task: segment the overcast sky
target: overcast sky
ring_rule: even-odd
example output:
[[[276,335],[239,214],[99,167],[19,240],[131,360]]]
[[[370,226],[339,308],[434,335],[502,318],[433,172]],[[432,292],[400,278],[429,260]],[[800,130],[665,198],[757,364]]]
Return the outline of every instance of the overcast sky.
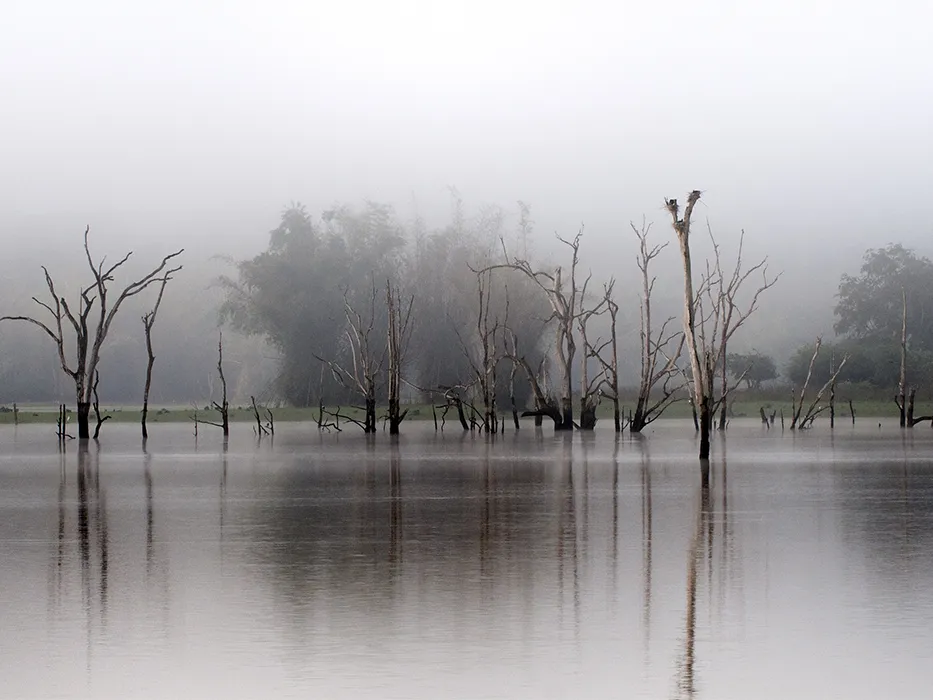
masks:
[[[149,234],[164,223],[181,238],[199,231],[268,231],[285,203],[301,199],[315,212],[334,202],[375,198],[434,217],[447,211],[447,186],[456,185],[468,203],[529,201],[540,228],[571,233],[582,220],[595,237],[617,234],[643,213],[663,226],[662,198],[703,188],[706,216],[725,229],[743,228],[772,253],[832,237],[853,251],[899,239],[921,243],[933,234],[926,198],[933,182],[933,2],[845,2],[841,0],[572,2],[449,1],[137,2],[6,0],[0,21],[1,185],[2,231],[9,234],[25,220],[85,223],[137,220],[138,226],[120,228],[128,236]]]

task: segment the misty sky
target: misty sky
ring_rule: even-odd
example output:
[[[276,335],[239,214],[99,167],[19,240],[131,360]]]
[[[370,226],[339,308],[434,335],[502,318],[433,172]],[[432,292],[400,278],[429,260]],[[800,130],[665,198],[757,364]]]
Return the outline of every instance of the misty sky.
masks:
[[[539,229],[570,234],[584,221],[595,243],[626,234],[627,222],[645,215],[665,226],[662,198],[703,188],[705,215],[725,231],[745,227],[755,249],[771,253],[785,268],[800,246],[831,237],[855,260],[865,247],[899,239],[921,246],[932,233],[925,196],[933,184],[933,4],[926,2],[849,2],[821,0],[674,2],[361,2],[132,2],[7,0],[0,25],[0,92],[3,96],[0,189],[1,230],[8,235],[25,222],[82,228],[86,222],[121,235],[187,237],[197,233],[253,235],[272,229],[283,204],[300,199],[316,212],[336,201],[382,200],[441,221],[448,209],[447,186],[456,185],[468,203],[511,203],[520,198],[532,203]]]

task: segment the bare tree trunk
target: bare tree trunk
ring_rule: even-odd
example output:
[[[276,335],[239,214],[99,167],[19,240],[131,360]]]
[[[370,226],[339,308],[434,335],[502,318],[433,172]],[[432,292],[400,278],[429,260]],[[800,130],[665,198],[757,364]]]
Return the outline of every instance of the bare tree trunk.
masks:
[[[152,310],[142,317],[148,359],[145,380],[143,402],[141,416],[141,429],[143,441],[148,439],[147,418],[152,375],[155,358],[153,350],[151,334],[164,293],[166,285],[170,278],[171,271],[162,278],[159,292]]]
[[[701,438],[699,455],[701,460],[708,460],[709,454],[710,405],[711,397],[706,394],[708,379],[705,373],[706,363],[701,362],[701,350],[697,333],[695,302],[695,291],[693,283],[691,255],[689,243],[691,216],[695,205],[701,195],[699,190],[689,192],[687,205],[683,218],[678,218],[679,209],[676,200],[666,200],[667,207],[672,216],[674,229],[678,239],[684,271],[684,336],[687,347],[692,374],[691,379],[695,411],[699,408]]]
[[[402,308],[401,295],[397,287],[393,287],[391,281],[387,280],[388,339],[387,344],[388,379],[388,418],[390,435],[398,435],[401,423],[407,415],[407,410],[402,412],[400,406],[401,373],[404,360],[404,355],[411,328],[410,324],[413,301],[413,296],[409,300],[406,308]]]
[[[365,415],[364,422],[365,424],[364,433],[376,433],[376,401],[374,395],[368,395],[365,400]]]
[[[89,419],[91,406],[90,402],[84,401],[77,401],[77,408],[78,436],[79,440],[90,440]]]
[[[907,315],[906,290],[902,286],[902,328],[900,348],[900,367],[898,391],[899,422],[901,429],[908,425],[906,418],[906,404],[905,400],[907,385]]]
[[[728,402],[727,398],[728,394],[728,382],[727,363],[723,360],[721,363],[721,389],[722,403],[719,420],[719,431],[725,431],[727,423]],[[726,358],[726,342],[723,338],[722,344],[721,357]]]
[[[515,394],[515,376],[517,369],[517,364],[513,359],[511,362],[509,377],[509,398],[512,417],[515,430],[518,431],[520,428],[519,414],[516,403]]]
[[[700,404],[699,416],[700,428],[700,442],[699,459],[708,461],[710,453],[710,436],[712,424],[712,414],[710,410],[710,402],[708,397],[703,397]]]
[[[229,408],[227,396],[227,385],[223,369],[223,356],[222,331],[219,335],[218,350],[218,362],[217,367],[222,389],[222,396],[221,403],[213,402],[213,407],[220,413],[221,421],[219,425],[225,438],[229,436]]]

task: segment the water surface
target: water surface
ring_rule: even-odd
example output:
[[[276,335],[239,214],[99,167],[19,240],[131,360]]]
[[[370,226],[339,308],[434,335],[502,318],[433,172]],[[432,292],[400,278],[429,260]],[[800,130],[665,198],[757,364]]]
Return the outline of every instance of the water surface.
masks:
[[[593,435],[558,436],[528,428],[491,439],[410,423],[398,443],[350,432],[320,436],[312,425],[284,425],[260,443],[239,423],[226,450],[218,434],[202,433],[196,444],[188,426],[155,425],[144,453],[134,425],[106,425],[101,443],[81,452],[73,442],[60,454],[48,425],[0,428],[0,698],[672,698],[928,698],[933,679],[933,433],[917,427],[909,435],[876,424],[792,435],[738,420],[714,444],[712,487],[701,491],[692,428],[681,421],[661,421],[644,439],[616,438],[606,424]]]

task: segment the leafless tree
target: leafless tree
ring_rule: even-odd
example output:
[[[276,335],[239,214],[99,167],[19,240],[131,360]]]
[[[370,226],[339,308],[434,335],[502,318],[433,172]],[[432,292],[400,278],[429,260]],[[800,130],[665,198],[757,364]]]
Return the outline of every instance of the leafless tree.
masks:
[[[701,474],[703,483],[708,483],[709,469],[710,434],[713,416],[720,405],[725,406],[728,396],[728,387],[724,385],[718,399],[714,395],[716,372],[719,367],[725,373],[726,345],[735,332],[757,308],[760,295],[775,284],[777,278],[768,278],[764,260],[743,272],[740,246],[734,270],[728,278],[723,273],[718,246],[714,242],[714,259],[708,263],[698,286],[694,287],[690,242],[692,212],[702,193],[696,189],[689,193],[682,219],[677,199],[669,199],[665,201],[679,245],[684,271],[684,335],[691,371],[689,378],[693,403],[699,413]],[[754,272],[762,272],[762,280],[747,306],[739,307],[735,297],[743,284]]]
[[[415,296],[410,295],[404,300],[398,285],[387,279],[386,292],[388,319],[387,338],[388,380],[388,411],[387,415],[390,435],[397,435],[401,424],[409,410],[401,411],[400,398],[403,368],[412,330],[412,310]]]
[[[781,275],[769,277],[765,258],[745,270],[743,264],[744,230],[741,234],[734,266],[728,276],[723,269],[720,248],[708,225],[709,234],[713,249],[713,260],[707,266],[706,283],[700,286],[707,298],[700,300],[701,305],[711,308],[711,345],[715,350],[714,362],[720,373],[720,389],[714,410],[718,408],[720,413],[719,428],[725,431],[727,419],[728,398],[732,389],[729,385],[727,364],[728,344],[734,334],[757,308],[760,295],[775,284]],[[737,300],[744,283],[754,274],[760,272],[762,277],[761,284],[754,290],[748,305],[740,305]],[[744,379],[744,374],[736,381],[736,386]]]
[[[167,269],[171,261],[182,253],[182,249],[164,257],[159,265],[142,277],[128,284],[121,290],[111,305],[108,297],[115,272],[129,260],[131,252],[112,265],[105,267],[106,258],[96,262],[90,252],[88,242],[89,226],[84,233],[84,254],[94,281],[80,290],[77,308],[73,310],[64,297],[59,294],[47,267],[42,267],[50,299],[47,303],[33,296],[34,301],[50,315],[51,321],[43,321],[31,316],[3,316],[0,320],[26,321],[42,329],[56,345],[62,369],[75,383],[79,440],[90,439],[89,417],[101,351],[111,327],[112,322],[124,301],[142,292],[151,285],[160,282],[169,275]],[[66,355],[66,326],[74,332],[75,359],[71,360]],[[96,319],[90,317],[95,305],[98,311]]]
[[[505,314],[505,322],[493,315],[492,269],[487,267],[482,269],[471,269],[475,275],[477,300],[475,323],[475,332],[472,342],[456,331],[462,350],[468,362],[472,376],[472,383],[482,405],[482,412],[479,424],[480,429],[488,433],[498,432],[498,416],[496,400],[497,376],[497,369],[501,356],[499,339],[507,323],[508,302],[506,297]]]
[[[558,240],[571,249],[571,262],[567,272],[569,279],[565,279],[565,269],[558,265],[553,272],[542,270],[535,270],[527,260],[511,258],[505,250],[505,263],[493,266],[488,269],[506,268],[518,271],[543,291],[551,307],[551,315],[549,320],[555,320],[555,348],[561,374],[560,403],[561,421],[555,424],[555,430],[572,430],[574,426],[572,394],[573,367],[576,351],[575,329],[580,289],[577,280],[577,269],[579,262],[579,252],[582,230],[571,241],[558,236]],[[535,396],[539,397],[539,392],[535,389]]]
[[[220,331],[218,345],[218,360],[217,369],[221,384],[221,402],[211,400],[211,407],[219,413],[220,418],[220,422],[217,422],[198,419],[196,411],[193,418],[195,425],[195,435],[197,435],[197,425],[201,423],[221,428],[224,438],[229,437],[229,407],[227,395],[227,385],[223,368],[223,338],[222,333]]]
[[[614,286],[615,280],[611,279],[603,288],[603,295],[600,303],[610,318],[609,337],[605,342],[599,339],[592,343],[589,339],[586,330],[586,324],[581,325],[580,329],[586,357],[594,359],[602,369],[598,377],[598,393],[613,403],[614,425],[616,433],[621,432],[625,428],[620,401],[618,353],[618,304],[614,298]],[[584,380],[582,385],[592,384]],[[581,407],[584,400],[581,396]],[[581,416],[581,427],[584,422]]]
[[[535,420],[535,426],[540,426],[545,416],[551,418],[554,424],[555,430],[560,430],[563,420],[562,414],[555,398],[550,390],[546,374],[547,358],[542,358],[537,368],[533,367],[526,355],[520,352],[518,337],[511,328],[506,328],[506,335],[508,344],[505,356],[513,363],[513,367],[518,367],[522,369],[527,379],[534,398],[534,410],[526,410],[521,413],[522,417],[533,416]]]
[[[251,395],[250,397],[252,410],[257,424],[256,428],[257,436],[260,438],[265,435],[274,436],[274,419],[272,411],[266,407],[262,407],[266,415],[266,420],[265,424],[256,401],[255,397]]]
[[[638,433],[659,417],[670,404],[676,401],[686,383],[677,363],[683,351],[685,335],[682,330],[671,330],[670,326],[674,321],[673,317],[667,318],[655,333],[652,305],[652,295],[656,279],[649,271],[652,261],[663,251],[667,244],[649,245],[648,240],[650,225],[643,222],[640,230],[632,222],[631,226],[639,242],[639,252],[637,262],[642,277],[642,295],[640,303],[640,346],[641,364],[638,395],[634,413],[631,419],[630,432]],[[655,391],[660,384],[660,397]]]
[[[809,428],[819,414],[823,412],[829,406],[818,406],[827,389],[834,386],[848,359],[848,355],[844,356],[827,381],[820,389],[807,409],[806,413],[802,413],[806,394],[813,370],[822,345],[822,337],[817,337],[805,380],[798,397],[792,393],[792,415],[790,429],[792,430]]]
[[[364,404],[364,420],[361,425],[365,433],[376,433],[376,389],[384,367],[388,350],[387,344],[379,348],[375,347],[372,338],[376,317],[376,303],[377,293],[374,279],[371,286],[368,312],[366,316],[354,309],[349,300],[347,292],[343,293],[346,321],[345,337],[349,347],[351,364],[348,368],[334,360],[330,360],[316,356],[330,368],[334,376],[341,385],[353,389],[362,397]],[[347,418],[353,422],[360,424],[357,420]]]
[[[901,428],[910,427],[907,415],[907,404],[906,400],[907,388],[907,341],[908,337],[907,328],[907,310],[906,289],[902,286],[902,323],[900,347],[900,365],[898,389],[898,394],[895,400],[899,410],[899,423]],[[911,401],[911,414],[913,407],[913,401]],[[911,392],[911,398],[913,398],[913,392]]]
[[[144,329],[148,359],[145,380],[143,402],[141,416],[141,431],[143,440],[148,438],[147,420],[152,374],[155,358],[152,345],[152,331],[163,297],[166,285],[172,274],[181,270],[181,266],[167,270],[162,278],[156,301],[152,309],[141,318]]]
[[[583,430],[594,430],[597,420],[596,414],[601,394],[608,388],[614,398],[618,417],[618,375],[616,366],[614,387],[610,386],[608,380],[614,364],[613,359],[605,357],[607,350],[618,350],[612,345],[615,334],[615,312],[610,316],[613,323],[609,339],[604,341],[600,338],[592,341],[588,332],[588,327],[591,321],[617,307],[612,298],[613,279],[604,287],[604,293],[594,305],[586,307],[586,292],[591,278],[588,276],[584,283],[578,296],[579,308],[576,314],[576,322],[583,348],[581,355],[580,386],[580,410],[579,427]],[[597,370],[592,373],[590,365],[591,361],[595,362]]]
[[[701,472],[703,484],[709,484],[709,471],[710,433],[712,418],[712,387],[714,370],[711,354],[703,342],[702,330],[698,327],[696,313],[697,309],[696,294],[693,282],[690,243],[690,229],[693,210],[701,195],[699,189],[689,193],[683,218],[679,218],[679,206],[676,199],[665,200],[666,206],[672,218],[672,224],[679,243],[684,272],[684,336],[690,363],[691,374],[689,379],[694,407],[699,410],[700,440],[699,458],[702,462]]]

